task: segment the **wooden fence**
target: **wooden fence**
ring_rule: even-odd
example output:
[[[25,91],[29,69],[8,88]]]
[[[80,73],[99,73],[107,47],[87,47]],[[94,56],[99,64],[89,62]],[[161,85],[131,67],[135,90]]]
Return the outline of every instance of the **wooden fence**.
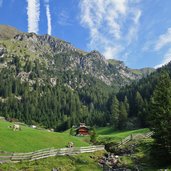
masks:
[[[66,148],[62,148],[58,149],[52,148],[40,150],[34,152],[24,153],[14,153],[0,152],[0,163],[11,162],[19,162],[25,160],[31,161],[36,160],[37,160],[54,156],[72,155],[77,154],[83,153],[92,152],[103,150],[106,148],[102,145],[98,145],[98,146],[79,147]]]
[[[136,134],[132,134],[121,140],[122,141],[118,143],[118,147],[121,147],[119,146],[123,145],[132,140],[141,139],[148,138],[152,136],[153,134],[153,132],[147,132],[149,133],[141,134],[143,133]]]

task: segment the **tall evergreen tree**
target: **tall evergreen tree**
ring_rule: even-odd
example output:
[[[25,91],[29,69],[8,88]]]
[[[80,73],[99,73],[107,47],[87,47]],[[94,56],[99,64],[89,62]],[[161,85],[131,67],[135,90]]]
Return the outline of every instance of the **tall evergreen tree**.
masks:
[[[118,128],[121,129],[125,129],[126,128],[126,124],[128,115],[125,104],[122,102],[121,101],[120,105],[119,109],[120,107],[119,114],[119,121]]]
[[[145,111],[144,107],[145,107],[144,101],[140,93],[137,91],[135,97],[135,116],[139,117],[138,118],[138,120],[139,124],[138,122],[139,127],[142,127],[143,125],[143,119],[144,115],[143,117]]]
[[[151,115],[150,119],[151,123],[151,129],[154,133],[153,138],[154,136],[156,147],[160,147],[157,149],[163,149],[164,153],[166,154],[166,153],[171,156],[171,81],[168,73],[167,72],[163,72],[158,80],[158,82],[154,91],[153,95],[151,99],[151,109],[150,111]]]
[[[112,116],[111,121],[112,123],[110,124],[112,124],[115,130],[118,126],[119,112],[119,102],[116,96],[115,95],[112,101],[111,110],[111,118]]]
[[[142,97],[140,93],[137,91],[135,95],[135,111],[136,115],[139,115],[140,112],[143,107],[144,102]]]
[[[129,113],[129,107],[130,109],[128,99],[126,95],[124,99],[124,104],[126,108],[127,113]]]

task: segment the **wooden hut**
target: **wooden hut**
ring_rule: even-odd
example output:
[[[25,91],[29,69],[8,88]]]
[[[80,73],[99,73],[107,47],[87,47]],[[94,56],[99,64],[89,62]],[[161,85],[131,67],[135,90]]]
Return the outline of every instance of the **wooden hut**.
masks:
[[[76,135],[78,136],[82,136],[89,135],[89,127],[84,124],[86,123],[80,123],[80,125],[76,130]]]

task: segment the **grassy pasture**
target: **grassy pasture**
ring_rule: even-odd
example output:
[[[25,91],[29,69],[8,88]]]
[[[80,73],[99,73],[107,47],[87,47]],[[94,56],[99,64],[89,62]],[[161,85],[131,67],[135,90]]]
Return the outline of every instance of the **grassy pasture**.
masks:
[[[2,121],[0,121],[0,151],[17,152],[29,152],[41,149],[54,147],[55,148],[61,148],[65,147],[68,143],[72,141],[76,147],[84,146],[88,146],[88,143],[85,142],[81,139],[72,136],[67,133],[47,132],[49,131],[43,130],[39,130],[24,126],[21,126],[21,131],[11,131],[13,130],[7,127],[14,124],[8,122]]]
[[[1,165],[0,166],[0,171],[2,168],[2,171],[49,171],[53,169],[53,168],[57,168],[61,170],[59,171],[100,171],[103,169],[99,167],[98,162],[98,157],[103,155],[104,152],[98,151],[99,152],[80,154],[72,156],[64,156],[52,157],[45,159],[37,160],[37,161],[16,163],[9,163]]]
[[[101,127],[103,128],[99,128],[97,129],[98,139],[109,139],[117,141],[119,141],[124,138],[132,134],[140,134],[138,133],[143,134],[149,132],[149,129],[147,128],[135,130],[121,131],[116,131],[112,129],[114,128],[110,127]]]

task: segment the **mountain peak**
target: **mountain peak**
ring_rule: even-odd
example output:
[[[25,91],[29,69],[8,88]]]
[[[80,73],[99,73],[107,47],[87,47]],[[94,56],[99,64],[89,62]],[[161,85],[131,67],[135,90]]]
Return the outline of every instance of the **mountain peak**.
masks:
[[[3,64],[0,64],[4,67],[10,67],[10,63],[7,61],[13,61],[15,56],[17,56],[21,63],[26,65],[28,59],[34,63],[35,59],[40,61],[40,65],[44,64],[43,65],[44,70],[50,70],[50,72],[55,73],[57,71],[74,72],[78,72],[82,75],[89,75],[93,79],[97,79],[101,81],[107,85],[115,85],[119,87],[124,86],[122,85],[128,84],[133,80],[141,78],[147,70],[133,70],[126,67],[122,61],[118,61],[113,59],[109,60],[105,59],[105,58],[99,51],[95,50],[89,52],[85,52],[75,47],[70,43],[55,37],[51,36],[47,34],[43,35],[39,35],[34,33],[26,33],[20,32],[16,29],[12,27],[6,26],[1,26],[0,29],[1,37],[3,38],[0,44],[0,54],[3,59]],[[8,39],[8,41],[3,41],[3,39]],[[25,68],[20,68],[22,72]],[[147,73],[151,72],[150,68]],[[55,75],[51,75],[52,79]],[[5,64],[8,62],[9,66]],[[28,56],[27,59],[24,57]]]
[[[90,58],[92,56],[96,58],[101,60],[106,61],[105,57],[98,51],[96,50],[91,51],[88,55]]]

